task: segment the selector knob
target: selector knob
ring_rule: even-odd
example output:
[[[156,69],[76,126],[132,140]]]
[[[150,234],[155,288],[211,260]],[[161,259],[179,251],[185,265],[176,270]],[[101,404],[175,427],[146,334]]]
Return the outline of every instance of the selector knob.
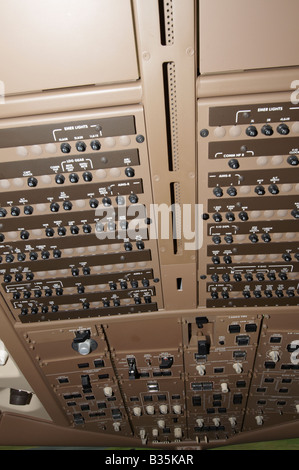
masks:
[[[222,188],[221,188],[218,186],[213,189],[213,194],[217,197],[221,197],[223,196],[223,192]]]
[[[255,193],[259,195],[264,195],[265,193],[265,188],[261,185],[257,185],[255,188]]]
[[[299,164],[299,160],[297,156],[296,155],[292,155],[287,158],[287,163],[292,166],[297,166]]]
[[[82,141],[80,141],[76,143],[76,147],[77,151],[82,152],[84,152],[86,149],[86,144]]]
[[[12,207],[11,210],[11,215],[14,216],[19,216],[20,212],[20,209],[17,207]]]
[[[129,167],[128,166],[125,170],[125,173],[127,177],[134,177],[135,175],[135,170],[133,168]]]
[[[63,184],[65,182],[65,178],[64,175],[58,174],[55,177],[55,182],[58,184]]]
[[[279,193],[279,189],[277,185],[276,184],[272,184],[268,187],[268,191],[272,194],[275,195]]]
[[[233,159],[229,160],[228,164],[230,168],[234,169],[238,169],[240,165],[239,166],[239,161],[236,159]]]
[[[268,124],[267,124],[263,126],[261,130],[262,133],[267,136],[271,136],[273,134],[273,130],[271,126]]]
[[[289,134],[290,131],[288,126],[286,124],[282,123],[283,124],[278,125],[277,130],[278,133],[282,135],[286,135]]]
[[[60,147],[62,153],[70,153],[71,149],[71,147],[69,143],[62,143]]]
[[[78,174],[74,173],[71,173],[69,176],[69,181],[72,183],[77,183],[79,181],[79,177]]]
[[[100,150],[101,146],[101,143],[97,140],[93,140],[90,144],[91,148],[96,151],[96,150]]]
[[[205,419],[200,418],[196,419],[196,423],[199,428],[202,428],[204,425],[204,420]]]
[[[93,178],[92,173],[88,172],[84,172],[83,175],[83,177],[84,181],[88,182],[92,181]]]
[[[36,187],[38,183],[37,179],[34,177],[29,177],[27,180],[27,185],[30,187]]]
[[[220,426],[220,419],[218,418],[213,418],[213,420],[212,420],[215,426],[218,427]]]
[[[72,202],[70,201],[64,201],[63,204],[63,209],[67,211],[71,210],[72,208]]]
[[[249,126],[246,130],[246,134],[251,137],[255,137],[258,133],[258,132],[255,126]]]
[[[60,207],[59,208],[59,204],[55,202],[53,202],[52,204],[51,202],[50,208],[51,212],[58,212]]]

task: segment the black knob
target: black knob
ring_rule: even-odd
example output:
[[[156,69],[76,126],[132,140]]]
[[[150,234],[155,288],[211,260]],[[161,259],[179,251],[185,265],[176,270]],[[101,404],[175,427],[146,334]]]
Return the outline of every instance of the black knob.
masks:
[[[85,289],[83,285],[79,285],[77,288],[77,292],[80,294],[83,294],[85,291]]]
[[[276,289],[275,294],[278,295],[276,296],[280,298],[284,297],[283,291],[280,289]]]
[[[7,214],[7,212],[5,208],[0,208],[0,217],[5,217]]]
[[[72,268],[71,270],[72,276],[78,276],[79,274],[79,269],[77,268]]]
[[[230,212],[226,213],[226,219],[231,222],[232,221],[236,220],[235,219],[235,217],[234,213]]]
[[[224,282],[229,282],[230,280],[230,275],[226,273],[222,275],[222,278]]]
[[[27,274],[26,272],[26,280],[29,280],[30,281],[34,279],[34,274],[32,272],[28,272]]]
[[[272,281],[275,281],[276,280],[276,276],[274,272],[269,272],[267,275],[268,279]]]
[[[129,167],[128,166],[125,170],[125,175],[128,177],[134,177],[135,175],[135,170],[133,168]]]
[[[264,125],[261,129],[261,131],[264,135],[268,136],[271,136],[273,134],[273,130],[271,126],[268,124]]]
[[[58,203],[54,202],[52,204],[51,202],[50,208],[51,212],[58,212],[60,207]]]
[[[84,266],[82,270],[83,274],[86,275],[90,275],[91,269],[90,271],[90,267],[86,266]]]
[[[14,260],[14,255],[12,254],[7,254],[5,258],[6,262],[8,263],[12,263]]]
[[[57,293],[55,294],[59,296],[63,295],[63,288],[56,288],[55,293]]]
[[[89,204],[91,208],[97,208],[99,204],[98,200],[94,198],[92,198],[91,200],[90,198]]]
[[[61,252],[59,249],[55,249],[54,248],[53,253],[54,258],[60,258],[62,253]]]
[[[221,197],[223,196],[223,192],[222,188],[221,188],[218,186],[214,188],[213,191],[214,195],[217,197]]]
[[[29,232],[25,230],[22,230],[20,234],[20,238],[23,240],[27,240],[29,237]]]
[[[66,143],[62,143],[60,147],[61,148],[61,152],[64,153],[70,153],[71,149],[71,148],[70,144]]]
[[[265,188],[261,185],[257,185],[255,188],[255,193],[259,195],[264,195],[265,193]]]
[[[58,184],[63,184],[65,182],[65,178],[64,175],[59,174],[55,176],[55,182]]]
[[[258,236],[254,233],[249,235],[249,240],[253,243],[257,243],[258,241]]]
[[[253,293],[256,298],[260,298],[261,296],[261,291],[259,290],[254,290]]]
[[[250,298],[251,296],[250,291],[248,290],[244,290],[243,293],[244,298]]]
[[[237,273],[235,273],[234,276],[233,275],[235,281],[237,282],[241,282],[242,278],[241,274]]]
[[[11,282],[12,278],[13,277],[9,274],[5,274],[4,277],[4,282],[7,283]]]
[[[214,282],[218,282],[219,280],[219,276],[217,274],[213,274],[211,277],[212,281]]]
[[[83,176],[84,181],[88,182],[92,181],[93,177],[91,172],[84,172],[82,176]]]
[[[280,272],[278,275],[280,279],[285,281],[286,279],[287,281],[288,277],[286,273],[287,272]]]
[[[77,183],[79,181],[79,177],[78,174],[74,173],[71,173],[69,176],[69,181],[72,183]]]
[[[265,233],[261,235],[262,240],[266,243],[269,243],[271,240],[270,234],[269,233]]]
[[[4,234],[0,233],[0,242],[2,242],[6,239],[5,238]]]
[[[294,209],[291,211],[291,215],[295,218],[298,219],[299,217],[299,209]]]
[[[52,290],[50,288],[46,288],[45,291],[45,296],[49,297],[52,296]]]
[[[215,222],[221,222],[222,220],[222,215],[219,213],[215,213],[214,215],[213,213],[213,218]]]
[[[129,201],[133,204],[137,203],[138,201],[138,196],[134,194],[130,194],[129,199]]]
[[[221,242],[221,237],[217,235],[214,235],[212,238],[213,243],[218,244],[222,243]]]
[[[41,255],[42,259],[49,259],[50,255],[50,253],[48,251],[44,250],[41,252]]]
[[[256,276],[259,281],[264,281],[264,274],[262,273],[257,273]]]
[[[233,243],[233,236],[231,235],[226,235],[224,238],[225,242],[229,244]]]
[[[71,234],[78,234],[79,232],[79,227],[75,225],[72,225],[70,229]]]
[[[64,227],[58,227],[58,230],[57,231],[59,236],[65,236],[66,234],[66,228]]]
[[[47,237],[51,237],[54,236],[54,229],[50,228],[46,228],[46,231],[45,232]]]
[[[145,247],[144,242],[142,240],[138,240],[136,243],[137,249],[139,250],[143,250]]]
[[[23,279],[23,275],[21,273],[17,273],[15,276],[15,281],[17,282],[21,282]]]
[[[88,224],[84,224],[83,227],[83,232],[86,233],[91,233],[91,226]]]
[[[213,256],[212,259],[213,264],[220,264],[220,258],[217,256]]]
[[[73,206],[71,201],[64,201],[63,204],[63,209],[67,211],[71,210]]]
[[[42,291],[39,289],[38,289],[34,291],[34,295],[37,299],[38,298],[42,296]]]
[[[27,185],[30,187],[36,187],[38,183],[37,179],[34,177],[29,177],[27,180]]]
[[[124,242],[124,247],[126,251],[132,251],[132,247],[133,248],[131,243],[130,242],[126,242],[125,244]]]
[[[29,256],[30,260],[37,260],[38,256],[39,255],[35,252],[31,252]]]
[[[117,284],[114,282],[110,282],[109,284],[110,290],[117,290]]]
[[[228,164],[230,168],[234,169],[238,169],[240,165],[239,166],[239,161],[236,159],[233,159],[229,160]]]
[[[101,146],[101,143],[97,140],[93,140],[90,144],[91,148],[96,151],[96,150],[100,150]]]
[[[121,281],[120,284],[121,289],[123,290],[127,289],[127,282],[125,281]]]
[[[223,258],[223,259],[226,264],[230,264],[232,263],[232,259],[231,256],[227,255],[226,254]]]
[[[243,211],[242,211],[238,214],[241,221],[246,221],[248,220],[248,216],[247,212]]]
[[[290,262],[292,259],[291,255],[288,253],[286,253],[282,255],[282,257],[286,262]]]
[[[283,124],[278,125],[277,130],[278,133],[282,135],[286,135],[290,133],[289,128],[286,124],[282,123]]]
[[[20,209],[17,207],[12,207],[11,210],[11,215],[14,216],[19,216],[20,214]]]
[[[253,277],[252,273],[246,273],[245,275],[245,279],[249,282],[252,282],[253,281]]]
[[[277,185],[276,184],[272,184],[268,187],[268,191],[272,194],[275,195],[279,193],[279,189]]]
[[[112,205],[112,202],[110,198],[108,197],[104,197],[102,200],[102,204],[106,207],[108,207]]]
[[[26,254],[24,253],[18,253],[17,258],[18,261],[24,261],[26,258]]]
[[[86,144],[82,141],[80,141],[76,143],[76,147],[77,151],[82,152],[84,152],[86,149]]]
[[[212,291],[211,294],[211,298],[214,299],[218,299],[218,292],[216,291]]]
[[[255,137],[258,133],[258,132],[255,126],[249,126],[246,130],[246,134],[251,137]]]
[[[287,158],[287,163],[292,166],[297,166],[299,164],[299,160],[297,156],[296,155],[292,155]]]
[[[237,191],[235,187],[232,186],[227,189],[227,194],[228,192],[229,196],[235,196],[237,195]]]
[[[30,215],[32,214],[34,210],[32,206],[28,205],[27,205],[25,206],[24,207],[24,214],[26,215]]]

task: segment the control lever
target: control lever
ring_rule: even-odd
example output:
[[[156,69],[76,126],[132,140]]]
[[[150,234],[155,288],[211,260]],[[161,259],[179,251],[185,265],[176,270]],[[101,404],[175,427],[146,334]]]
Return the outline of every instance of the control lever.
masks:
[[[129,379],[133,379],[139,378],[139,374],[137,369],[136,360],[135,358],[127,358],[127,361],[129,366],[129,370],[128,375],[129,373]]]
[[[72,343],[72,348],[80,354],[83,355],[87,355],[98,347],[97,342],[93,339],[90,338],[90,330],[82,330],[84,331],[79,331],[75,332],[75,337]]]

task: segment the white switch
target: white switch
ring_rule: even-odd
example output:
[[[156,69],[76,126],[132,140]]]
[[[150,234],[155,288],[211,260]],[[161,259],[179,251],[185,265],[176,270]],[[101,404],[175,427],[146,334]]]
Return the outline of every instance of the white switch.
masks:
[[[218,418],[213,418],[213,420],[212,420],[215,426],[218,427],[220,426],[220,419]]]
[[[203,365],[198,365],[197,364],[196,369],[200,376],[206,375],[205,374],[205,366]]]
[[[238,374],[242,373],[243,369],[240,363],[234,363],[233,366],[234,369],[237,374]]]
[[[156,437],[157,439],[159,432],[157,428],[153,428],[152,431],[152,435],[155,439]]]
[[[220,384],[222,393],[228,393],[229,389],[227,383],[222,383]]]
[[[296,412],[299,413],[299,404],[296,404]]]
[[[113,395],[113,391],[112,388],[107,386],[108,387],[104,387],[103,392],[104,390],[104,395],[107,397],[111,397]]]
[[[174,430],[174,435],[176,439],[180,439],[182,436],[182,432],[181,428],[177,427],[175,427]]]
[[[235,427],[237,423],[237,422],[235,417],[231,417],[230,416],[229,421],[232,427]]]
[[[142,412],[141,408],[139,407],[134,407],[133,410],[133,414],[136,416],[141,416]]]
[[[165,420],[158,420],[157,424],[159,428],[164,429],[165,427]]]
[[[259,415],[258,414],[255,418],[257,425],[263,425],[263,417]]]
[[[7,361],[8,357],[8,353],[5,348],[4,344],[1,340],[0,343],[0,366],[4,366]]]
[[[275,363],[279,361],[279,355],[278,351],[274,350],[270,351],[269,355],[273,362],[275,362]]]
[[[173,408],[173,412],[176,414],[181,414],[182,410],[182,409],[181,405],[174,405]]]
[[[196,423],[199,428],[200,426],[200,428],[204,426],[204,420],[202,418],[198,418],[197,420],[196,418]]]
[[[119,432],[120,430],[120,423],[116,422],[113,422],[113,425],[114,431]]]
[[[152,415],[156,412],[155,411],[154,406],[150,405],[148,405],[147,407],[146,405],[146,410],[147,414]]]
[[[167,405],[160,405],[159,408],[161,414],[167,414],[168,412],[168,410]]]

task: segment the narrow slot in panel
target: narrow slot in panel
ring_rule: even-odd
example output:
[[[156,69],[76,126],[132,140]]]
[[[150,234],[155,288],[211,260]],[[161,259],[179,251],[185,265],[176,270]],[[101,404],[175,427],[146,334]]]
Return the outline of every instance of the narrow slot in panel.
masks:
[[[165,106],[165,113],[167,134],[168,156],[169,171],[177,171],[179,168],[178,141],[177,107],[176,88],[176,71],[174,62],[164,62],[163,65],[163,71]]]
[[[174,42],[174,34],[173,11],[173,0],[159,0],[158,4],[159,4],[160,27],[161,41],[161,45],[166,46],[172,45]]]

